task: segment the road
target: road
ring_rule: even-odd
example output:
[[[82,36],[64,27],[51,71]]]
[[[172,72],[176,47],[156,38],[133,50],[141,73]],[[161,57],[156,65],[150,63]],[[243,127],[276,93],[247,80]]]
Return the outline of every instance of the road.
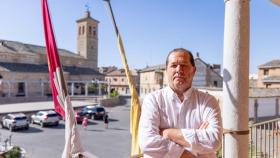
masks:
[[[130,106],[127,104],[123,105],[110,108],[106,108],[106,111],[109,112],[109,129],[104,129],[104,124],[102,120],[90,120],[89,125],[87,130],[84,130],[81,125],[78,125],[79,133],[80,131],[81,141],[83,146],[86,151],[90,152],[100,158],[125,158],[129,157],[130,149],[130,145],[131,137],[129,133],[129,114]],[[19,130],[12,133],[12,143],[20,146],[24,148],[27,152],[26,156],[29,158],[60,158],[64,147],[64,123],[65,122],[61,121],[59,126],[55,127],[46,127],[42,128],[38,125],[31,124],[29,130]],[[4,139],[8,137],[10,133],[7,129],[0,129],[1,137],[1,144],[3,144]]]

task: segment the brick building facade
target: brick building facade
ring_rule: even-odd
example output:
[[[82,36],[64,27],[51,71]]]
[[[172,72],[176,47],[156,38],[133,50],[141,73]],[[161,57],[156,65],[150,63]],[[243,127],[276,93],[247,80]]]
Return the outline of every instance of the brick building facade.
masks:
[[[258,74],[257,87],[260,88],[280,88],[280,61],[279,59],[275,59],[259,66],[258,69]]]

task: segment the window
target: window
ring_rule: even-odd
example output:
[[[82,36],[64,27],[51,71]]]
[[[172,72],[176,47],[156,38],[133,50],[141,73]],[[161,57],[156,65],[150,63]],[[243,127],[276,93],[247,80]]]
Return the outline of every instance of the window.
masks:
[[[271,86],[271,84],[266,84],[266,86],[265,84],[266,88],[270,88]]]
[[[213,85],[214,83],[214,87],[217,87],[218,86],[218,82],[216,81],[214,81]]]
[[[82,28],[82,34],[84,34],[85,29],[83,25]]]
[[[269,75],[269,69],[264,69],[264,75]]]
[[[96,36],[96,28],[94,27],[93,26],[92,31],[93,35]]]
[[[1,76],[0,74],[0,84],[2,84],[3,78],[2,74]]]
[[[89,31],[88,31],[91,36],[92,31],[92,27],[90,25],[89,27]]]
[[[75,88],[78,89],[80,87],[78,83],[74,83]]]
[[[117,79],[117,78],[113,78],[113,79],[116,83]]]
[[[25,86],[24,82],[19,82],[18,85],[18,93],[24,93],[24,84]]]
[[[81,26],[79,26],[79,35],[81,35]]]

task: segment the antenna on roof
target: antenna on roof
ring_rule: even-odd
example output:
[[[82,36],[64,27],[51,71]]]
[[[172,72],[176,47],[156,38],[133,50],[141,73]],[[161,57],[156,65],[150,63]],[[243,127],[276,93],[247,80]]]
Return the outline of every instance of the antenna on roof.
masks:
[[[150,67],[149,66],[148,62],[146,62],[146,68]]]
[[[89,2],[86,2],[85,7],[87,12],[89,12]]]
[[[199,52],[196,52],[196,57],[199,58]]]

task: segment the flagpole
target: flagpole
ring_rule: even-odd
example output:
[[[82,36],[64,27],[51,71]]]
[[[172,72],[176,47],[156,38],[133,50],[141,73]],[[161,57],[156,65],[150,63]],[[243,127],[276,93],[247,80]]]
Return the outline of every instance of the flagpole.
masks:
[[[114,16],[112,8],[110,2],[110,0],[105,0],[103,1],[107,2],[109,9],[110,13],[113,23],[114,27],[118,40],[119,47],[121,56],[125,70],[127,77],[130,89],[131,90],[136,88],[134,84],[132,83],[134,83],[131,77],[131,72],[130,74],[128,63],[127,65],[127,60],[125,55],[125,51],[123,46],[123,42],[122,41],[121,36],[118,29]]]
[[[108,3],[107,4],[109,8],[110,13],[113,23],[115,31],[117,36],[120,53],[122,59],[126,74],[131,94],[131,100],[130,119],[130,132],[132,137],[131,140],[131,156],[134,156],[141,153],[138,143],[138,127],[140,115],[141,111],[140,104],[136,88],[135,83],[133,82],[131,73],[128,66],[127,61],[125,54],[125,52],[122,41],[121,36],[117,27],[113,12],[110,2],[110,0],[103,0]]]
[[[110,0],[104,0],[106,3],[107,1],[107,3],[110,13],[113,23],[116,34],[118,36],[119,33],[118,28],[116,24],[116,23],[113,12],[111,5]]]
[[[74,112],[71,101],[66,88],[66,84],[65,80],[63,76],[63,72],[61,63],[59,59],[58,49],[57,49],[53,30],[49,11],[48,6],[47,0],[42,0],[41,3],[42,3],[43,23],[45,36],[46,48],[46,53],[48,64],[50,79],[52,87],[52,94],[55,107],[55,110],[63,116],[65,120],[65,140],[63,152],[61,157],[64,158],[81,157],[78,155],[89,158],[95,158],[97,157],[91,154],[92,153],[85,152],[80,141],[80,137],[75,118]]]

